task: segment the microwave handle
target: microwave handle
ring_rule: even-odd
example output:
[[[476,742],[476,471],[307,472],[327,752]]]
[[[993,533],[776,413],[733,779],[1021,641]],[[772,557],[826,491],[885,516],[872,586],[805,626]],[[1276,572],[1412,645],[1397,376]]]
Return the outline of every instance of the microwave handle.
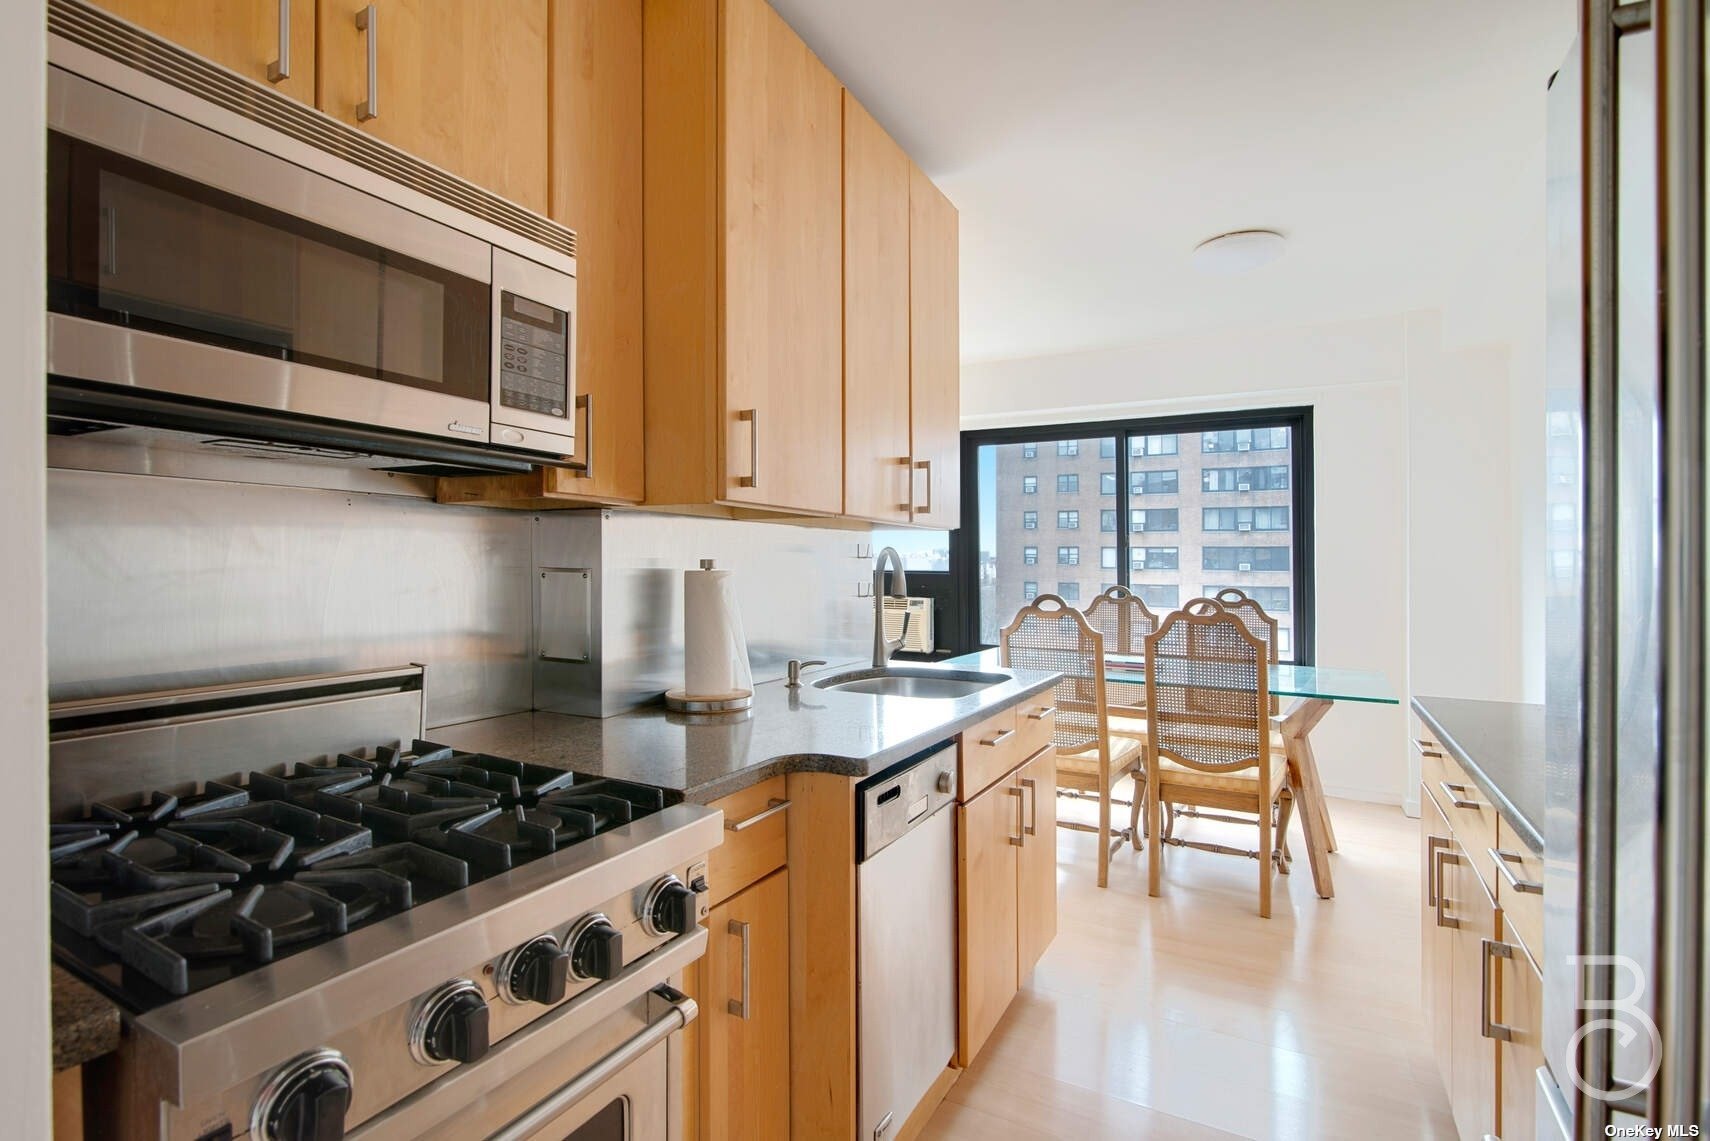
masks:
[[[592,394],[584,394],[576,396],[573,406],[582,413],[582,429],[577,444],[578,457],[569,466],[578,478],[591,479],[594,475],[594,411]]]

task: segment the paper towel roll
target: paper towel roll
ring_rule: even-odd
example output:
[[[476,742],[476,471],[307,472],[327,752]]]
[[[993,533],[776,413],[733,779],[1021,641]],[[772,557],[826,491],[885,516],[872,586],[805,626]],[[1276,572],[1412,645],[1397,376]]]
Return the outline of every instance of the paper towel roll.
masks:
[[[702,569],[684,572],[685,695],[692,699],[707,699],[752,692],[752,675],[731,571],[712,569],[710,560],[705,560]]]

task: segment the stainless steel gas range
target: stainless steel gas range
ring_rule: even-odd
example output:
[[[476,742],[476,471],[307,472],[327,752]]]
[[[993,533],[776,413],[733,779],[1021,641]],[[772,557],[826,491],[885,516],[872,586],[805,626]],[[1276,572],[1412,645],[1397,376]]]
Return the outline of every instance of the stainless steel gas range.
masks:
[[[680,1134],[680,1029],[696,1016],[694,1002],[668,984],[705,949],[706,853],[721,840],[718,812],[676,803],[658,789],[455,751],[420,740],[422,671],[415,667],[56,704],[50,717],[54,958],[121,1004],[127,1033],[101,1080],[102,1125],[125,1139],[483,1137],[650,1141]]]

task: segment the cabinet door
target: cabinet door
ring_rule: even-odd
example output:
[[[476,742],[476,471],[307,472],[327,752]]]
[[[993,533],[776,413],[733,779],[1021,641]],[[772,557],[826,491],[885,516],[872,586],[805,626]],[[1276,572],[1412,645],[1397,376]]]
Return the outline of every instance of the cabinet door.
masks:
[[[958,942],[960,997],[958,1016],[958,1059],[963,1067],[971,1063],[1004,1013],[1018,988],[1018,858],[1023,837],[1023,790],[1015,776],[1007,777],[958,808]]]
[[[1494,904],[1473,868],[1468,854],[1456,843],[1452,859],[1443,860],[1439,889],[1448,893],[1449,904],[1446,909],[1455,922],[1452,947],[1451,1058],[1449,1093],[1456,1125],[1463,1137],[1480,1137],[1497,1132],[1496,1042],[1483,1034],[1483,1016],[1491,997],[1484,985],[1484,939],[1496,937]]]
[[[948,528],[959,526],[960,498],[958,214],[947,198],[918,168],[912,168],[910,190],[910,289],[912,453],[915,470],[914,522]]]
[[[1503,945],[1508,947],[1507,957],[1498,959],[1496,1004],[1500,1023],[1507,1028],[1508,1038],[1498,1043],[1500,1087],[1499,1110],[1500,1137],[1509,1138],[1531,1138],[1536,1136],[1536,1069],[1545,1064],[1542,1049],[1542,973],[1505,923]]]
[[[1018,854],[1018,981],[1030,972],[1054,938],[1057,930],[1056,749],[1047,747],[1021,768],[1018,774],[1026,814],[1023,829],[1023,843]]]
[[[849,92],[843,92],[843,253],[844,515],[889,522],[908,522],[911,516],[909,232],[911,164],[906,154]]]
[[[721,498],[739,503],[835,514],[842,511],[842,421],[841,85],[765,0],[723,0],[720,67],[722,102],[722,461]]]
[[[1453,836],[1446,819],[1431,793],[1421,785],[1420,827],[1423,858],[1423,876],[1421,936],[1422,1002],[1440,1075],[1447,1088],[1451,1081],[1454,929],[1443,924],[1455,922],[1446,901],[1439,907],[1439,873],[1447,875],[1452,868]]]
[[[708,919],[709,943],[704,962],[705,1000],[701,1005],[704,1066],[701,1071],[702,1127],[699,1135],[705,1141],[788,1136],[789,1126],[789,1020],[788,869],[780,870],[713,909]]]
[[[252,80],[267,83],[282,94],[313,104],[316,88],[315,0],[98,0],[99,6],[193,52],[222,65]],[[282,57],[281,19],[288,21],[288,57]],[[287,65],[288,74],[273,78],[282,62]]]
[[[587,398],[585,415],[575,430],[591,434],[591,446],[578,442],[579,451],[592,458],[592,472],[571,482],[570,490],[603,501],[639,502],[644,496],[642,314],[642,8],[640,0],[552,0],[550,215],[577,232],[577,395]]]
[[[548,0],[374,0],[319,0],[318,108],[473,183],[542,214],[548,207],[548,85],[547,80]],[[371,10],[374,16],[366,30],[358,26],[359,14]],[[364,107],[372,92],[375,106]]]

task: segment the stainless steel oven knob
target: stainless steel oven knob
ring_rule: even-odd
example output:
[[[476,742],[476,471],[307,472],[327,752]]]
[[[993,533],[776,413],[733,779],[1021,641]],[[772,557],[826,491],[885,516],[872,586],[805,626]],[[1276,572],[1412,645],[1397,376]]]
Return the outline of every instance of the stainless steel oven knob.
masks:
[[[698,891],[686,885],[675,875],[667,875],[653,885],[646,896],[641,913],[642,926],[646,933],[655,937],[688,934],[698,922]]]
[[[608,917],[602,913],[592,913],[578,921],[566,936],[565,944],[570,953],[570,976],[577,981],[608,980],[616,977],[624,968],[622,933],[612,925]]]
[[[352,1094],[352,1070],[342,1054],[335,1050],[321,1049],[300,1055],[278,1069],[263,1087],[253,1108],[250,1131],[259,1141],[330,1141],[344,1136],[344,1122]]]
[[[519,1005],[529,1002],[553,1005],[565,996],[572,956],[551,935],[542,935],[515,949],[502,960],[497,971],[498,989],[501,997],[508,1003]]]
[[[420,1063],[429,1065],[452,1061],[464,1063],[474,1062],[486,1053],[490,1044],[489,1028],[490,1020],[486,997],[478,985],[466,978],[442,985],[421,1004],[411,1022],[409,1043],[412,1056]]]

